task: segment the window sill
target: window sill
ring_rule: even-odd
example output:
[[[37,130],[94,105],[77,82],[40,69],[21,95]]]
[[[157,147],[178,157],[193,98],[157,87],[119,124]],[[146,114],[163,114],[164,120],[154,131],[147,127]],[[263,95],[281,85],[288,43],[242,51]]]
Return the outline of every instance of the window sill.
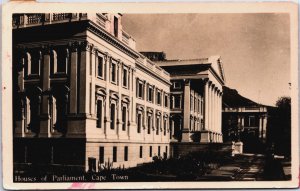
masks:
[[[98,76],[97,75],[97,79],[104,80],[104,77]]]

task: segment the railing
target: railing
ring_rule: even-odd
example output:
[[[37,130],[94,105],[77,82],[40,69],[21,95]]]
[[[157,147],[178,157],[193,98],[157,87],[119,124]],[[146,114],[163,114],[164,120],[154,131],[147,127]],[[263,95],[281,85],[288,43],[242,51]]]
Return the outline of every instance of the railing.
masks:
[[[74,13],[55,13],[51,14],[49,13],[47,14],[14,14],[13,17],[13,23],[12,21],[13,28],[23,27],[35,25],[46,24],[50,24],[53,22],[57,23],[63,21],[80,20],[88,18],[86,13],[78,13],[80,14]]]

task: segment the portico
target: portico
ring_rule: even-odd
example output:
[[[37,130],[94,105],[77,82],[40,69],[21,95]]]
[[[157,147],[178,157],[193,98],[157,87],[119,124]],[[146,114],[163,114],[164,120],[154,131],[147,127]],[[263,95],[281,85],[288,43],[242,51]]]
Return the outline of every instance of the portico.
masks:
[[[171,117],[170,128],[175,129],[172,133],[171,141],[182,142],[216,143],[223,141],[222,136],[221,124],[222,118],[221,120],[222,87],[225,81],[222,63],[220,57],[216,56],[205,59],[183,60],[172,60],[156,61],[157,64],[170,73],[172,85],[171,88]]]

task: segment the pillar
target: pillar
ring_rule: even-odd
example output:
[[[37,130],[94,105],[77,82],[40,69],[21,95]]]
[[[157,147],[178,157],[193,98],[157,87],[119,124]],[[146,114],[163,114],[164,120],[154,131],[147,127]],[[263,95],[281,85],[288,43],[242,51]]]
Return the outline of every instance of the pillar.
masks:
[[[89,106],[90,102],[89,97],[89,80],[88,75],[89,77],[90,56],[90,51],[92,47],[92,45],[87,42],[83,42],[81,45],[81,49],[80,70],[80,85],[79,98],[80,96],[79,103],[79,112],[85,114],[89,113]]]
[[[190,122],[190,114],[191,110],[190,105],[190,99],[191,93],[190,84],[190,80],[184,80],[184,114],[184,125],[182,131],[182,142],[189,142],[190,140],[190,134],[189,130]]]
[[[78,49],[77,44],[73,43],[71,49],[71,56],[70,73],[70,109],[69,109],[71,114],[73,114],[77,113],[78,109],[77,104],[77,95],[78,97],[77,83],[78,77],[77,79],[78,73],[77,75],[78,59]]]
[[[50,52],[48,47],[42,52],[44,52],[43,61],[44,61],[42,69],[42,90],[44,93],[42,96],[42,109],[40,125],[40,137],[46,137],[50,136],[50,115],[49,111],[50,111],[49,101],[50,81]]]
[[[259,135],[258,135],[261,140],[263,136],[262,136],[263,122],[262,124],[263,120],[263,118],[261,115],[259,118],[259,133],[258,131]]]
[[[204,128],[201,132],[201,137],[200,142],[205,143],[210,142],[209,135],[209,125],[210,119],[209,121],[210,116],[209,111],[210,113],[210,109],[209,107],[210,99],[209,94],[210,96],[209,89],[210,83],[207,81],[204,86]]]
[[[96,102],[95,93],[96,95],[95,88],[95,78],[97,77],[96,70],[96,58],[97,54],[95,49],[92,50],[91,61],[91,66],[90,70],[91,69],[90,73],[91,77],[91,81],[90,96],[90,112],[91,116],[96,117],[95,114],[95,107],[96,103],[95,100]]]

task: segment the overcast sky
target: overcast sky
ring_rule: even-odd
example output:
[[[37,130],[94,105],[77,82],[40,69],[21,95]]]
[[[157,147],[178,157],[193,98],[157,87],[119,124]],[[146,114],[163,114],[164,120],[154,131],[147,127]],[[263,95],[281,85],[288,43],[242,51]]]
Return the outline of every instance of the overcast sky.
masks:
[[[289,14],[157,14],[153,15],[145,14],[126,14],[122,16],[123,29],[135,38],[137,45],[137,51],[164,51],[168,59],[186,59],[208,57],[212,55],[220,55],[222,58],[226,81],[226,86],[233,88],[238,90],[240,94],[260,103],[268,105],[275,105],[277,98],[283,96],[290,96],[289,84],[290,82],[290,35]]]

